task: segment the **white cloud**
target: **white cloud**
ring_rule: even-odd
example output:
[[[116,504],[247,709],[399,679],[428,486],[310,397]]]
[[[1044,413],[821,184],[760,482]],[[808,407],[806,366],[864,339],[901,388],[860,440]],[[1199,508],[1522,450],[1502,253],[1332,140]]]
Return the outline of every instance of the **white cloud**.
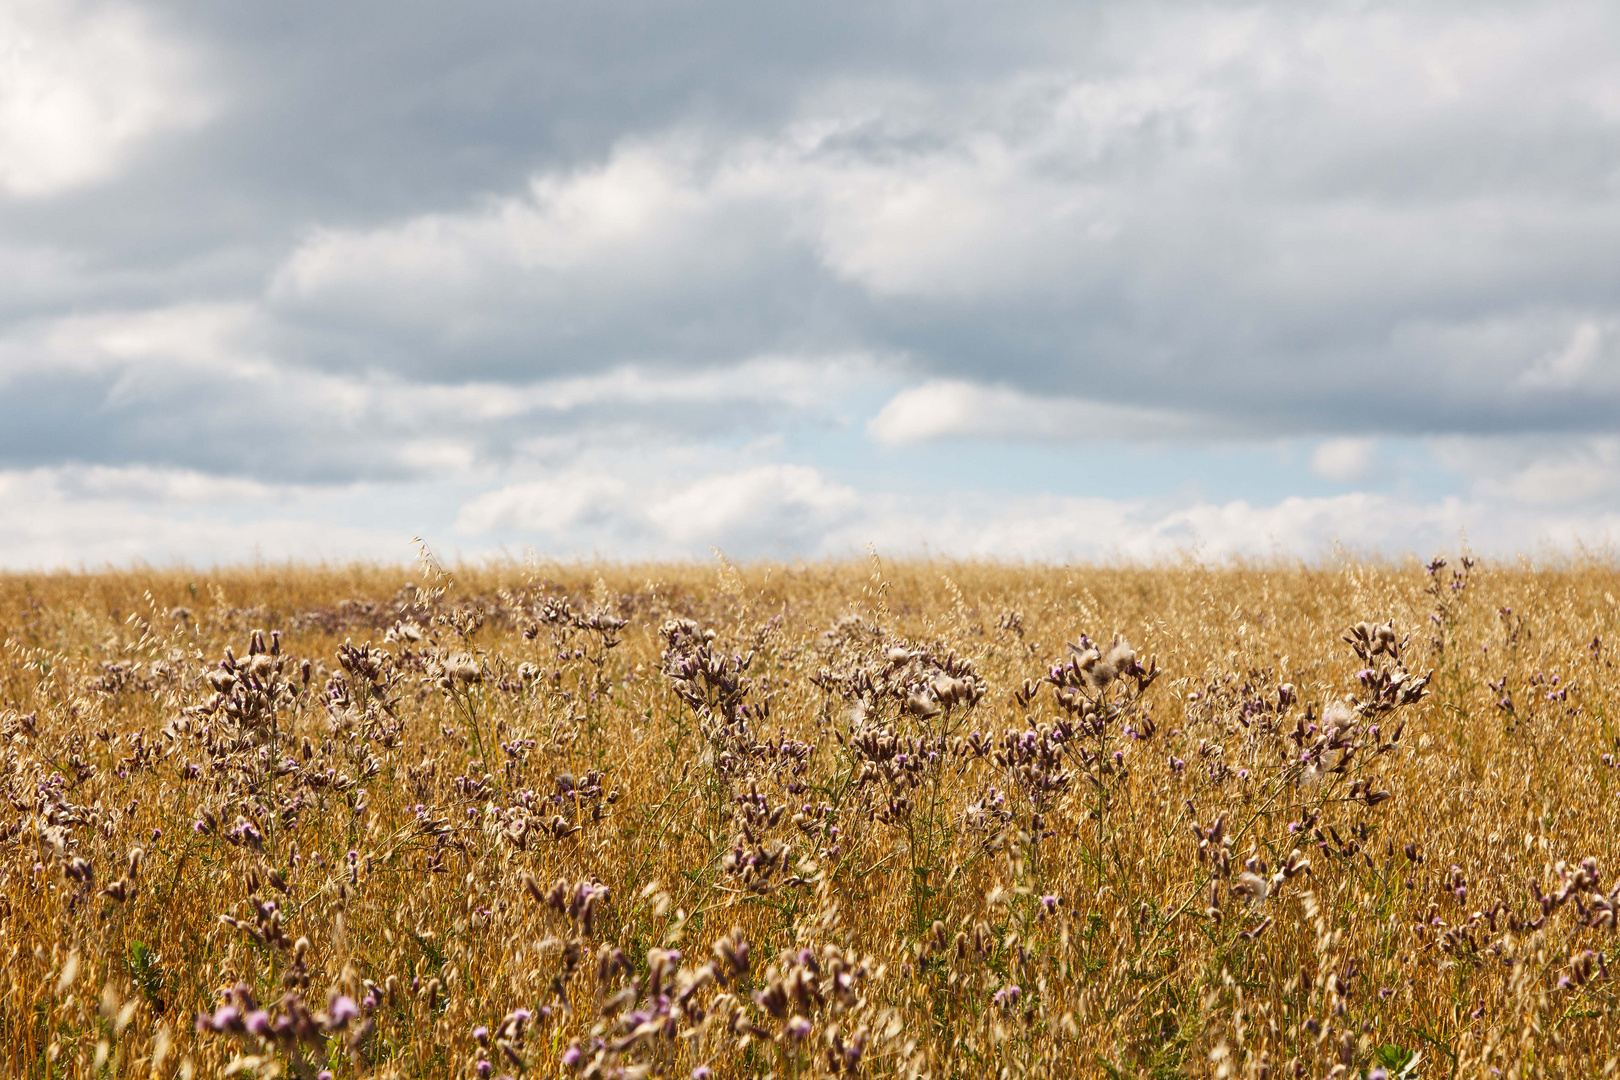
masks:
[[[828,409],[854,388],[881,376],[886,366],[872,357],[855,354],[822,356],[760,356],[729,367],[708,367],[693,371],[674,371],[628,366],[580,377],[540,380],[520,388],[487,386],[487,392],[497,394],[505,409],[529,408],[562,411],[597,406],[732,404],[781,405],[800,410]]]
[[[206,120],[214,109],[196,82],[195,61],[188,47],[158,32],[136,7],[121,3],[93,3],[76,0],[11,0],[0,8],[0,190],[20,198],[46,196],[108,177],[135,147],[158,132],[191,128]]]
[[[634,490],[619,478],[610,475],[586,473],[512,485],[475,497],[461,508],[455,524],[456,533],[475,537],[498,532],[519,531],[539,534],[548,539],[564,538],[579,525],[597,523],[613,516],[628,516],[633,510]]]
[[[181,371],[231,371],[242,375],[275,367],[269,358],[255,354],[250,340],[258,317],[254,305],[243,302],[216,303],[189,302],[165,307],[71,315],[17,331],[0,341],[0,375],[35,372],[43,365],[58,371],[126,371],[132,375],[143,372],[161,377]]]
[[[286,488],[243,478],[214,476],[193,470],[152,468],[147,466],[114,467],[104,466],[73,466],[59,469],[4,474],[23,491],[49,491],[65,497],[128,502],[134,504],[160,505],[170,509],[202,507],[225,504],[284,502],[289,494]]]
[[[212,477],[185,470],[70,468],[0,471],[0,502],[8,508],[0,518],[0,565],[14,569],[45,569],[125,565],[137,560],[160,564],[179,562],[202,566],[259,559],[311,561],[352,559],[402,561],[410,558],[409,531],[344,519],[344,505],[355,493],[269,486]]]
[[[1377,444],[1375,439],[1368,438],[1340,438],[1320,443],[1311,453],[1311,471],[1320,477],[1341,482],[1352,482],[1366,477],[1373,463]]]
[[[978,384],[960,380],[932,380],[899,392],[868,422],[867,431],[877,442],[903,444],[953,437],[996,437],[1025,439],[1074,440],[1125,435],[1147,439],[1188,434],[1208,425],[1168,411],[1083,400],[1061,394],[1035,395],[1006,386]]]
[[[1581,319],[1570,328],[1567,341],[1537,358],[1533,366],[1520,377],[1521,383],[1530,387],[1571,388],[1595,383],[1598,373],[1593,369],[1601,366],[1606,368],[1607,381],[1612,381],[1620,372],[1615,344],[1620,335],[1620,320],[1612,319],[1599,320]]]
[[[14,461],[49,460],[69,447],[72,460],[106,465],[157,464],[281,480],[293,474],[339,482],[393,473],[423,476],[473,475],[527,458],[554,461],[591,443],[685,441],[752,428],[767,430],[791,417],[833,423],[849,395],[883,377],[886,365],[866,355],[764,355],[733,365],[680,370],[626,365],[571,377],[530,379],[516,384],[469,379],[440,382],[390,372],[313,369],[285,359],[294,350],[260,306],[240,303],[201,303],[67,316],[0,329],[0,452]]]
[[[466,211],[425,214],[373,229],[321,229],[309,236],[275,274],[268,292],[274,308],[293,319],[315,316],[365,322],[375,329],[416,333],[443,350],[499,345],[518,354],[526,371],[665,360],[693,353],[703,362],[728,364],[768,351],[791,334],[778,325],[749,328],[771,316],[742,306],[716,312],[709,309],[752,293],[756,279],[771,279],[784,224],[779,208],[754,205],[747,164],[716,167],[702,143],[677,133],[652,144],[626,142],[598,167],[536,173],[522,194],[489,199]],[[586,355],[572,364],[565,358],[584,348]],[[495,361],[474,357],[485,368]]]
[[[1219,561],[1234,557],[1316,558],[1331,553],[1335,546],[1394,554],[1451,546],[1469,524],[1486,518],[1485,510],[1452,499],[1426,505],[1367,493],[1315,498],[1290,497],[1270,505],[1256,505],[1245,500],[1176,502],[1043,496],[998,498],[981,493],[966,493],[945,499],[888,499],[827,541],[828,552],[849,555],[870,541],[886,552],[1044,561],[1190,558]],[[1512,531],[1486,529],[1483,551],[1501,539],[1531,545],[1537,538],[1517,521]]]
[[[456,522],[456,532],[473,537],[516,532],[538,533],[549,543],[565,542],[595,550],[630,550],[688,554],[714,547],[746,553],[783,554],[815,546],[859,505],[858,493],[805,466],[770,464],[690,478],[680,473],[644,469],[634,481],[603,471],[581,472],[503,487],[472,499],[463,506]]]
[[[1579,544],[1601,549],[1620,536],[1620,513],[1600,509],[1556,514],[1502,500],[1446,498],[1431,501],[1364,492],[1322,497],[1287,497],[1265,505],[1245,500],[1091,498],[964,491],[923,495],[855,491],[805,467],[766,466],[699,476],[645,473],[627,481],[601,473],[503,488],[471,500],[463,508],[457,528],[465,536],[522,545],[530,533],[550,553],[590,554],[610,551],[626,557],[702,557],[716,547],[735,557],[855,556],[869,545],[896,556],[921,554],[1038,561],[1193,558],[1218,561],[1234,557],[1321,557],[1341,546],[1354,552],[1426,554],[1453,548],[1464,535],[1476,552],[1504,555]]]
[[[24,568],[186,560],[200,564],[255,559],[409,559],[409,537],[421,532],[445,555],[475,557],[529,546],[559,557],[706,558],[716,548],[734,557],[859,556],[870,543],[887,556],[931,555],[1044,561],[1258,557],[1318,558],[1335,551],[1429,554],[1454,549],[1464,535],[1474,552],[1501,555],[1585,547],[1609,551],[1620,534],[1620,513],[1602,508],[1557,510],[1483,498],[1427,500],[1363,493],[1272,502],[1087,498],[963,491],[924,496],[857,491],[807,467],[770,465],[697,472],[689,468],[596,470],[507,485],[462,499],[455,537],[436,534],[433,525],[458,496],[448,485],[322,487],[245,483],[182,470],[66,468],[0,472],[0,496],[9,510],[0,521],[0,566]]]
[[[678,543],[695,544],[709,541],[766,550],[791,551],[806,543],[818,543],[829,528],[853,510],[860,500],[854,489],[830,482],[813,468],[797,465],[769,465],[738,472],[707,477],[647,506],[646,517],[659,531]]]
[[[1620,437],[1605,436],[1561,439],[1448,439],[1435,441],[1436,457],[1447,467],[1464,474],[1477,497],[1529,507],[1554,507],[1607,502],[1612,505],[1620,494]]]

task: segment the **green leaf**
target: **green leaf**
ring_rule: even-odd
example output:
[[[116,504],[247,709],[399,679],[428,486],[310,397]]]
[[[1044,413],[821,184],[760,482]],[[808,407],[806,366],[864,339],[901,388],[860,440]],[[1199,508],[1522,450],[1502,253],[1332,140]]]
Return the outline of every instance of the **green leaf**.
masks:
[[[1391,1044],[1379,1047],[1374,1052],[1374,1059],[1395,1077],[1408,1077],[1413,1075],[1422,1055],[1420,1051],[1412,1050]]]

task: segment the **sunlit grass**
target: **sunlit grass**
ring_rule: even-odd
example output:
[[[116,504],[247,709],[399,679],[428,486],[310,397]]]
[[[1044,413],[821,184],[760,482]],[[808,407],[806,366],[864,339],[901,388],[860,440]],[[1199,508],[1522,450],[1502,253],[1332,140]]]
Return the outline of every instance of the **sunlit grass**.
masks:
[[[1620,694],[1613,665],[1620,573],[1599,561],[1542,569],[1491,563],[1069,569],[878,561],[791,566],[499,566],[419,571],[358,567],[0,577],[0,1065],[17,1076],[317,1076],[1169,1076],[1595,1076],[1616,1072],[1615,917],[1620,894]]]

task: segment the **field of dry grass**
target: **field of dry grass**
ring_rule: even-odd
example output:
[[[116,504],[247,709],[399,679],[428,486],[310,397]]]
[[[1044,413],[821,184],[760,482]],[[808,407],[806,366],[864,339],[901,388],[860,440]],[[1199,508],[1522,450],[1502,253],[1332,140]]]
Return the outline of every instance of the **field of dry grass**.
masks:
[[[0,1070],[11,1076],[807,1077],[812,1076],[1598,1076],[1617,1072],[1616,914],[1620,901],[1620,692],[1614,667],[1620,576],[1613,565],[1327,563],[1319,567],[1035,568],[877,560],[833,565],[255,569],[0,576]]]

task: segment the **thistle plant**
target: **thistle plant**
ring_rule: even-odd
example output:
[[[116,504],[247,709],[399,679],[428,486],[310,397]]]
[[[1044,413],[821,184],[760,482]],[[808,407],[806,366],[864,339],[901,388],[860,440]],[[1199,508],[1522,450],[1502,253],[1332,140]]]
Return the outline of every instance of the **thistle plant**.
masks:
[[[16,1076],[602,1078],[1157,1076],[1267,1077],[1602,1076],[1619,1068],[1616,920],[1620,907],[1620,734],[1612,664],[1620,575],[1604,561],[1543,568],[1448,558],[1445,566],[1345,561],[1331,566],[1014,567],[910,563],[724,567],[438,566],[412,581],[390,567],[123,572],[0,579],[0,1072]]]

